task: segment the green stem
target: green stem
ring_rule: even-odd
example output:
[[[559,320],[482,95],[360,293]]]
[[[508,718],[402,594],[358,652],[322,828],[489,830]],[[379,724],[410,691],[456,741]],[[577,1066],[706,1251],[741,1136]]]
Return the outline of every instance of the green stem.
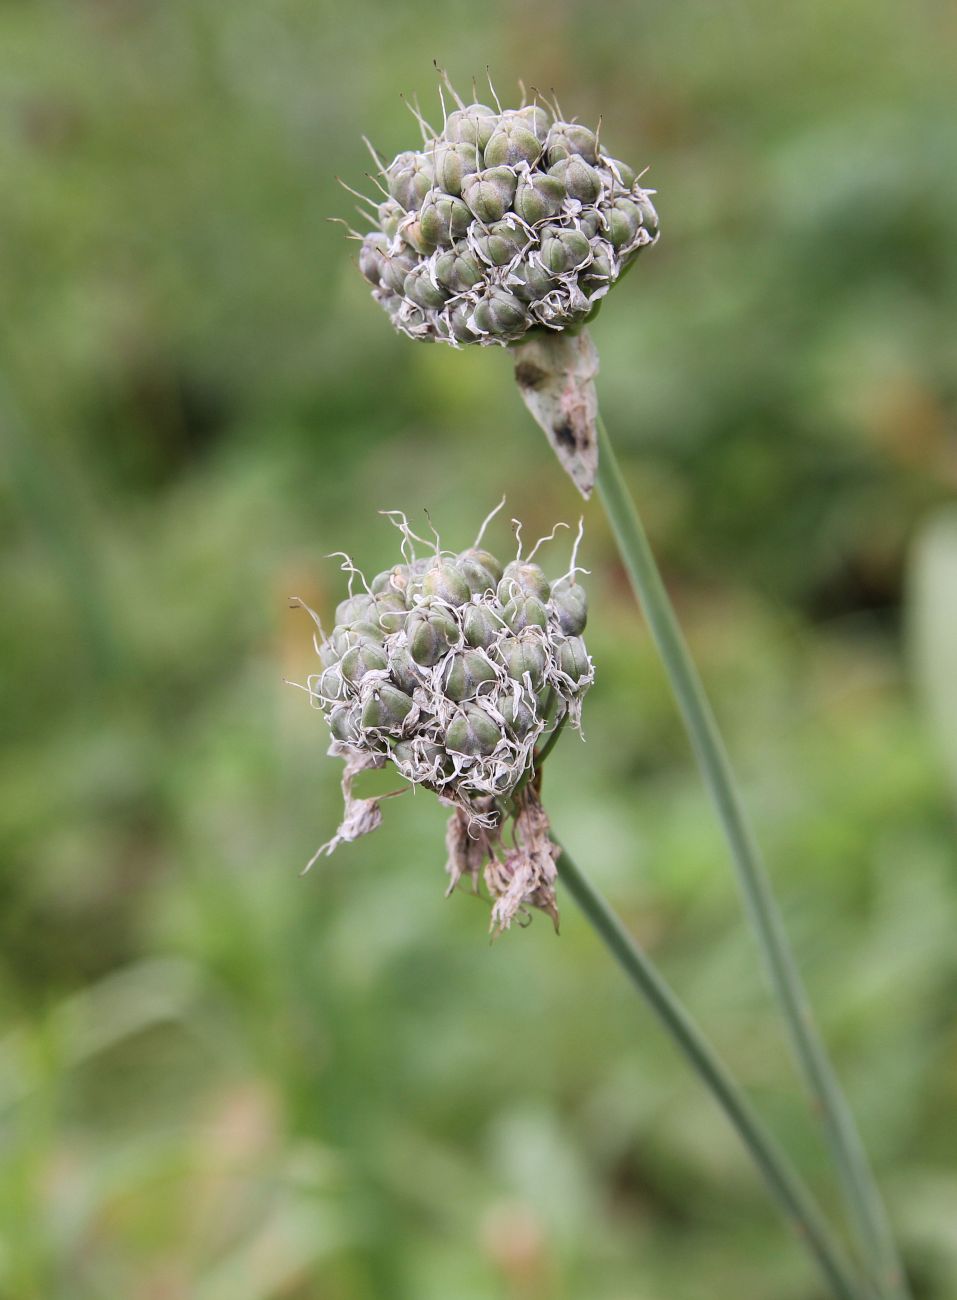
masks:
[[[545,760],[555,745],[568,718],[567,710],[548,735],[547,738],[535,756],[535,770],[540,769]]]
[[[891,1300],[909,1300],[910,1294],[877,1185],[852,1116],[822,1042],[786,936],[754,835],[747,821],[724,744],[674,612],[603,421],[598,417],[599,459],[597,485],[621,555],[666,670],[698,762],[718,812],[730,849],[749,917],[761,947],[775,995],[780,1003],[795,1055],[805,1077],[815,1113],[820,1116],[865,1262],[879,1294]]]
[[[813,1256],[835,1295],[845,1300],[861,1300],[865,1297],[819,1209],[806,1188],[755,1113],[751,1105],[669,987],[601,895],[583,875],[564,849],[557,862],[560,878],[614,958],[618,962],[733,1125],[797,1235]]]

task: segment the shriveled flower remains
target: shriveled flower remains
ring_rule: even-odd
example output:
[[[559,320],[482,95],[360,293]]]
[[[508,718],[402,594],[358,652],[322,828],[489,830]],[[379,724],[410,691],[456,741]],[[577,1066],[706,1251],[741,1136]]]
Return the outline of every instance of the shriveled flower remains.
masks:
[[[320,635],[314,639],[321,666],[305,683],[313,705],[321,710],[333,735],[329,753],[344,760],[344,816],[336,834],[312,859],[376,828],[382,819],[379,798],[356,798],[351,786],[360,771],[392,765],[410,785],[428,788],[453,809],[447,835],[449,892],[466,876],[476,890],[481,875],[493,899],[492,929],[504,929],[530,905],[546,911],[558,922],[554,890],[556,849],[548,836],[548,822],[538,796],[540,762],[567,720],[579,729],[582,696],[594,679],[594,668],[582,638],[587,609],[584,589],[577,580],[577,540],[568,571],[552,584],[533,559],[538,547],[523,559],[520,536],[517,557],[503,566],[481,543],[487,521],[473,546],[457,554],[435,545],[430,555],[416,556],[416,536],[400,513],[389,511],[402,535],[403,562],[367,581],[346,556],[342,568],[350,574],[349,595],[337,608],[335,627],[327,637],[312,610]]]
[[[383,202],[362,201],[372,210],[361,213],[375,228],[362,239],[358,266],[397,329],[415,339],[444,341],[456,346],[475,343],[508,345],[536,326],[559,331],[585,322],[640,251],[657,239],[658,220],[649,191],[642,188],[632,167],[602,151],[598,133],[535,101],[512,110],[462,101],[446,82],[457,106],[447,114],[443,98],[443,128],[435,132],[416,111],[423,139],[422,150],[402,152],[388,164],[373,150]]]

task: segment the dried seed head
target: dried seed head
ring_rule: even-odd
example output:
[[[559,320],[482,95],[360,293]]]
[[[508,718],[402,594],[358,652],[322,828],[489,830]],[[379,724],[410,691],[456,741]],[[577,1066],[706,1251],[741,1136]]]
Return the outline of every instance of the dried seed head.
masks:
[[[333,845],[352,839],[379,824],[378,801],[353,798],[350,783],[362,769],[392,764],[406,782],[427,787],[456,809],[455,851],[450,847],[450,875],[476,880],[486,863],[485,882],[496,899],[495,928],[504,928],[525,905],[554,908],[543,840],[534,851],[518,835],[519,821],[530,800],[537,744],[565,721],[578,724],[581,700],[595,673],[579,633],[584,625],[584,596],[574,566],[553,584],[534,560],[517,558],[504,565],[479,543],[457,554],[439,549],[425,559],[414,556],[415,537],[400,515],[404,561],[384,571],[337,605],[335,626],[317,644],[320,668],[305,684],[313,702],[323,712],[333,737],[330,752],[346,760],[345,816]],[[502,823],[516,819],[516,848],[505,852],[501,840]],[[347,559],[342,568],[360,578]]]
[[[649,192],[641,188],[633,168],[602,152],[596,132],[578,123],[556,120],[540,103],[502,111],[478,102],[464,105],[456,98],[457,107],[445,117],[442,132],[428,137],[421,151],[403,151],[380,174],[390,197],[376,206],[376,229],[362,241],[358,266],[396,329],[415,339],[508,346],[538,327],[557,332],[584,323],[640,250],[657,240],[658,221]]]

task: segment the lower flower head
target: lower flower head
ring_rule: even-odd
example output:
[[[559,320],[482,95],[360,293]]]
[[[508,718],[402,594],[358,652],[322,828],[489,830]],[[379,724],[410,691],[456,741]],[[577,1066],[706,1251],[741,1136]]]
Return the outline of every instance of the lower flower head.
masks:
[[[534,774],[539,745],[568,721],[579,727],[582,698],[594,679],[594,668],[583,640],[587,606],[584,590],[577,580],[576,543],[569,569],[552,583],[530,553],[504,564],[480,542],[461,552],[444,551],[436,541],[429,554],[417,554],[415,537],[403,515],[391,512],[402,535],[402,561],[367,581],[346,557],[343,567],[350,575],[350,592],[337,608],[332,632],[315,639],[319,665],[304,685],[314,705],[322,712],[331,732],[330,754],[344,759],[345,815],[336,835],[322,853],[379,825],[378,800],[356,799],[351,788],[356,775],[366,769],[390,766],[410,785],[427,787],[455,809],[466,834],[483,836],[486,846],[495,846],[503,821],[527,806],[532,794],[523,792]],[[493,881],[510,883],[510,899],[521,894],[502,856],[494,853]]]

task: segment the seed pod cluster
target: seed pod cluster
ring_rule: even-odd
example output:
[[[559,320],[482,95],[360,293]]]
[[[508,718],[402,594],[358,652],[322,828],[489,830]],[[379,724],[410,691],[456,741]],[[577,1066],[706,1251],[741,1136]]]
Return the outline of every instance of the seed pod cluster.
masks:
[[[423,149],[401,153],[380,172],[386,196],[376,209],[375,229],[364,237],[357,263],[396,328],[414,339],[446,341],[454,346],[478,343],[508,345],[538,325],[557,331],[585,322],[611,287],[640,251],[657,239],[658,219],[649,192],[640,187],[633,169],[601,151],[597,131],[559,119],[538,102],[502,112],[479,103],[459,104],[436,135],[423,125]]]
[[[582,635],[587,615],[586,596],[574,569],[552,583],[537,564],[517,558],[503,567],[493,555],[477,545],[458,554],[440,551],[426,558],[411,558],[376,576],[360,594],[351,595],[337,607],[334,631],[316,644],[321,668],[306,683],[311,699],[323,713],[333,736],[331,752],[346,759],[349,773],[391,763],[408,782],[429,787],[464,814],[469,824],[493,828],[500,820],[499,800],[508,799],[530,769],[537,741],[567,719],[578,726],[582,697],[595,675]],[[347,814],[352,794],[346,787]]]

